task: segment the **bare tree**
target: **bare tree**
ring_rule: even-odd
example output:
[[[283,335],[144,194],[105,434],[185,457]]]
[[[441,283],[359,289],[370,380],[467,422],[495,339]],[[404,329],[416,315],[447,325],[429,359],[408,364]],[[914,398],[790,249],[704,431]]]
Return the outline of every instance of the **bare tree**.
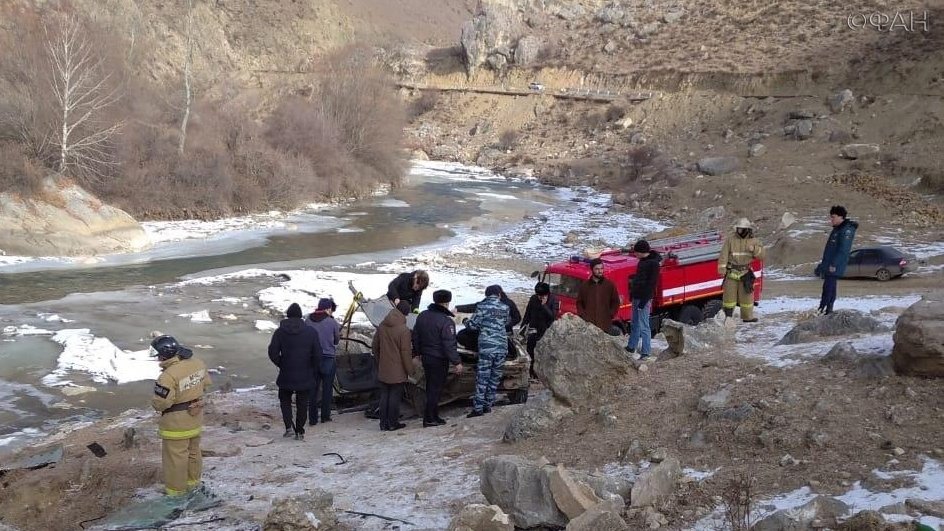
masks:
[[[178,149],[178,154],[183,156],[185,147],[187,134],[187,128],[191,111],[192,101],[191,73],[192,69],[193,47],[193,4],[192,0],[188,0],[187,44],[187,49],[184,67],[184,86],[185,98],[184,113],[181,122]]]
[[[83,28],[75,18],[70,18],[60,23],[56,31],[50,32],[48,26],[44,26],[46,34],[46,49],[52,73],[51,84],[59,116],[54,143],[59,153],[57,168],[62,175],[74,170],[97,176],[101,175],[102,168],[114,164],[109,148],[110,140],[120,128],[121,123],[103,124],[98,123],[103,111],[120,99],[119,89],[111,84],[111,73],[105,72],[104,58],[84,35]]]

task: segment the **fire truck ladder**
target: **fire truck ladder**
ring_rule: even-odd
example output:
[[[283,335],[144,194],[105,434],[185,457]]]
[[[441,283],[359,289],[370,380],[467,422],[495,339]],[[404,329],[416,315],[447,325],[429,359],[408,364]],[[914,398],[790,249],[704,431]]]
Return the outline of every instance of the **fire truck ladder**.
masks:
[[[675,257],[680,265],[701,262],[718,258],[724,239],[718,231],[712,230],[680,236],[654,240],[649,243],[652,248],[669,257]]]

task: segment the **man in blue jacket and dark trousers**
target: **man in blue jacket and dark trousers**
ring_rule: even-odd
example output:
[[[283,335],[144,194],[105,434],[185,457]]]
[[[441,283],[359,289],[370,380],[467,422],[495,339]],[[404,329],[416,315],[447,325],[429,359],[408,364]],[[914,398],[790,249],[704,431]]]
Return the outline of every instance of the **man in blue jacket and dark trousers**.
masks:
[[[858,225],[856,222],[847,219],[847,211],[843,206],[835,205],[830,210],[830,222],[833,228],[825,246],[821,263],[816,267],[815,274],[824,279],[821,299],[818,310],[821,314],[829,314],[833,312],[833,308],[837,295],[837,280],[842,277],[846,268]]]

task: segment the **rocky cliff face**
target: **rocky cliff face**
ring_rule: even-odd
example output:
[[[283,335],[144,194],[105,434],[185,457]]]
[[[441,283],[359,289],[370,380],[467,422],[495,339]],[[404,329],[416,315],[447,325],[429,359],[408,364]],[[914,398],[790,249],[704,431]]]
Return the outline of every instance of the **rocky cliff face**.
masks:
[[[122,210],[102,203],[80,187],[71,184],[59,185],[52,179],[47,179],[39,200],[25,200],[13,194],[0,193],[0,251],[7,255],[38,256],[90,256],[113,253],[140,251],[150,246],[150,241],[141,226],[128,214]]]

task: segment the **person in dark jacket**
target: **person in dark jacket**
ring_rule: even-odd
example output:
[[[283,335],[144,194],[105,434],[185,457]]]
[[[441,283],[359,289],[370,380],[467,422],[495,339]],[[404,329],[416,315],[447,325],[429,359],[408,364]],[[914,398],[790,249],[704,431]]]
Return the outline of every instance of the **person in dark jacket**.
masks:
[[[597,258],[590,262],[591,272],[591,277],[580,286],[576,303],[577,315],[596,326],[605,332],[612,335],[618,335],[619,333],[613,323],[620,306],[620,299],[616,286],[608,279],[604,277],[604,264],[601,259]]]
[[[820,303],[818,311],[824,314],[832,314],[834,304],[837,297],[837,282],[844,274],[858,226],[857,222],[847,219],[848,212],[843,206],[837,205],[830,208],[830,222],[833,228],[825,246],[821,262],[815,269],[816,275],[824,279]]]
[[[508,340],[508,353],[517,353],[512,338],[513,329],[523,320],[521,314],[515,302],[498,286],[500,293],[500,301],[506,305],[509,309],[509,320],[506,329]],[[457,340],[460,345],[469,350],[478,351],[478,331],[468,327],[461,329],[457,334]],[[469,304],[456,306],[456,311],[460,313],[465,313],[474,314],[479,303],[487,301],[487,297],[480,302]]]
[[[457,350],[456,333],[453,313],[447,308],[452,299],[452,293],[446,290],[439,290],[433,293],[434,303],[429,305],[428,309],[419,314],[413,328],[412,337],[414,355],[421,356],[426,382],[426,400],[423,427],[431,427],[447,424],[439,415],[438,405],[448,374],[450,363],[458,375],[464,370]]]
[[[659,272],[661,257],[657,252],[651,250],[649,243],[645,240],[638,240],[633,247],[633,252],[638,260],[636,272],[632,280],[630,295],[632,307],[631,330],[626,350],[631,353],[635,353],[641,339],[640,359],[647,359],[651,354],[651,336],[650,315],[659,277]]]
[[[411,273],[403,273],[397,276],[388,286],[387,297],[396,307],[400,301],[407,301],[411,306],[411,311],[415,313],[419,308],[423,291],[429,286],[429,277],[427,272],[422,270],[418,270]]]
[[[278,393],[285,429],[284,437],[290,437],[294,434],[296,440],[303,440],[305,432],[304,428],[308,411],[309,393],[314,384],[314,378],[322,353],[318,332],[304,323],[300,306],[293,302],[286,311],[286,319],[282,320],[279,327],[273,334],[268,349],[269,359],[280,369],[276,382],[279,389]],[[296,410],[294,423],[292,417],[292,394],[295,394]]]
[[[321,415],[321,422],[331,422],[331,404],[333,396],[333,386],[336,373],[336,351],[340,338],[340,324],[333,318],[333,314],[337,307],[333,300],[328,298],[321,298],[315,311],[309,315],[306,324],[318,332],[322,353],[321,360],[316,370],[309,407],[309,425],[316,425],[319,420],[319,408]]]
[[[559,302],[555,296],[551,294],[549,284],[540,282],[535,285],[535,294],[530,297],[522,322],[522,332],[527,336],[526,347],[528,354],[531,359],[530,366],[530,374],[532,378],[536,377],[534,370],[535,347],[556,319],[559,311]],[[527,333],[530,327],[531,333]]]
[[[409,303],[402,300],[395,309],[391,310],[381,324],[373,338],[372,351],[378,364],[378,381],[380,389],[380,431],[394,431],[404,428],[405,424],[399,422],[400,414],[400,401],[409,375],[413,372],[411,331],[407,327],[406,317],[411,311]]]

